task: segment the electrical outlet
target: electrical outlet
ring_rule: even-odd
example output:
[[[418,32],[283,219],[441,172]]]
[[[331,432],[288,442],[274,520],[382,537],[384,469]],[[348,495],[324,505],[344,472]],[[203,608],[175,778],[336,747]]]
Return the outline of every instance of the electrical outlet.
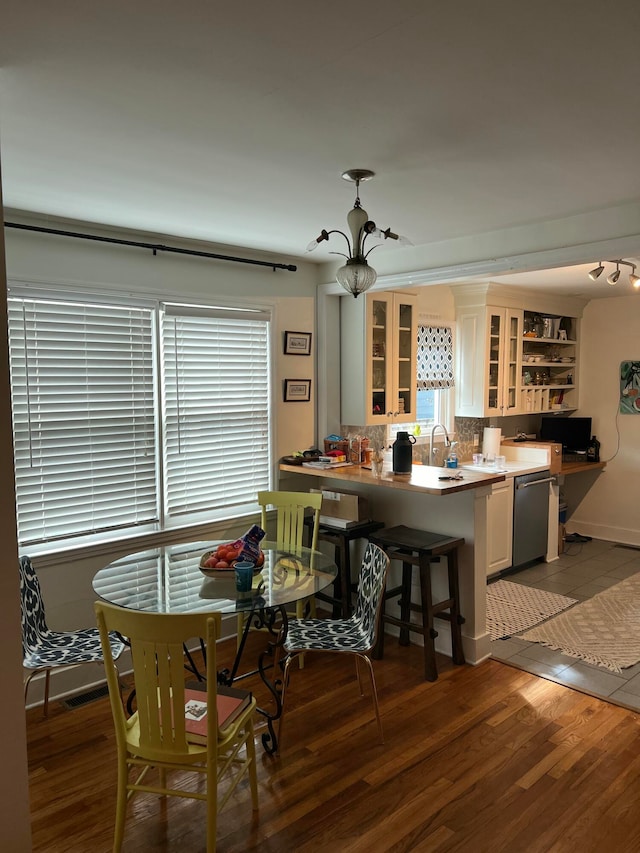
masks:
[[[479,443],[480,438],[478,433],[474,433],[476,434],[473,434],[473,443],[474,447],[476,447],[480,444]]]

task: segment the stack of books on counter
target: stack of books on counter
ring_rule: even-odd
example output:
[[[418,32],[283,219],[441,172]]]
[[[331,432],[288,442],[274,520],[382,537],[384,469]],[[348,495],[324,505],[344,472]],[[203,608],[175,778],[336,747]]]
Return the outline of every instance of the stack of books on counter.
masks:
[[[318,461],[306,462],[302,463],[303,467],[307,467],[324,469],[348,466],[353,464],[347,461],[346,455],[340,454],[341,455],[327,456],[320,456]]]

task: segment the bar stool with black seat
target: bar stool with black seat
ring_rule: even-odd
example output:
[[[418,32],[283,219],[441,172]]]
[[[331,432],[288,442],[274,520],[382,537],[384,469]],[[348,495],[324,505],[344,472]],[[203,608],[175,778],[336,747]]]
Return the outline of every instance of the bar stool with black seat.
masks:
[[[349,618],[352,612],[351,593],[357,589],[357,580],[352,582],[351,575],[350,542],[360,539],[369,539],[372,534],[385,526],[383,522],[369,520],[357,523],[347,527],[335,527],[323,522],[319,522],[317,539],[333,545],[334,549],[334,560],[338,568],[338,572],[333,585],[333,595],[323,592],[316,593],[314,597],[332,605],[332,618]],[[311,530],[313,522],[313,518],[306,518],[305,525]]]
[[[409,645],[410,630],[422,634],[424,645],[424,672],[426,680],[435,681],[438,677],[434,640],[439,635],[434,626],[434,617],[450,622],[452,649],[453,664],[460,665],[465,663],[462,645],[461,626],[465,621],[460,611],[458,568],[458,550],[464,543],[464,539],[411,528],[401,525],[381,530],[371,535],[368,539],[384,549],[391,560],[402,561],[402,585],[386,590],[385,601],[399,597],[400,618],[384,613],[382,622],[400,627],[400,645]],[[432,594],[431,573],[432,567],[442,563],[444,557],[447,564],[448,598],[434,603]],[[418,567],[420,584],[420,604],[411,602],[411,580],[413,567]],[[380,630],[373,658],[381,659],[384,651],[384,630]],[[412,623],[409,618],[412,610],[422,614],[421,624]]]

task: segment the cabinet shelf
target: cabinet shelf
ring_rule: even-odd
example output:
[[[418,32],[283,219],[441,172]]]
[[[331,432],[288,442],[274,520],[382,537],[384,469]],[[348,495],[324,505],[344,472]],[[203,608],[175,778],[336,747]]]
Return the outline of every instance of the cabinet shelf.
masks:
[[[550,367],[556,369],[568,369],[575,368],[577,362],[573,361],[569,362],[539,361],[523,361],[522,367],[527,369],[533,366],[544,367]]]
[[[522,385],[519,389],[523,391],[536,390],[570,390],[575,389],[576,385],[559,385],[555,384],[537,385],[529,384],[531,385]]]
[[[539,337],[523,336],[522,339],[523,343],[533,343],[557,345],[559,346],[576,345],[577,341],[573,339],[569,340],[563,340],[551,338],[543,338]]]

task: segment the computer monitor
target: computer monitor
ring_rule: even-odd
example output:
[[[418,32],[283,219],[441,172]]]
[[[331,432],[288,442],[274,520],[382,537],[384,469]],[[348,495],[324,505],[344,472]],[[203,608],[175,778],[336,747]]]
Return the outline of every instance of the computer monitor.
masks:
[[[585,453],[591,440],[592,419],[587,417],[573,417],[543,416],[541,420],[540,436],[541,440],[562,443],[563,453]]]

